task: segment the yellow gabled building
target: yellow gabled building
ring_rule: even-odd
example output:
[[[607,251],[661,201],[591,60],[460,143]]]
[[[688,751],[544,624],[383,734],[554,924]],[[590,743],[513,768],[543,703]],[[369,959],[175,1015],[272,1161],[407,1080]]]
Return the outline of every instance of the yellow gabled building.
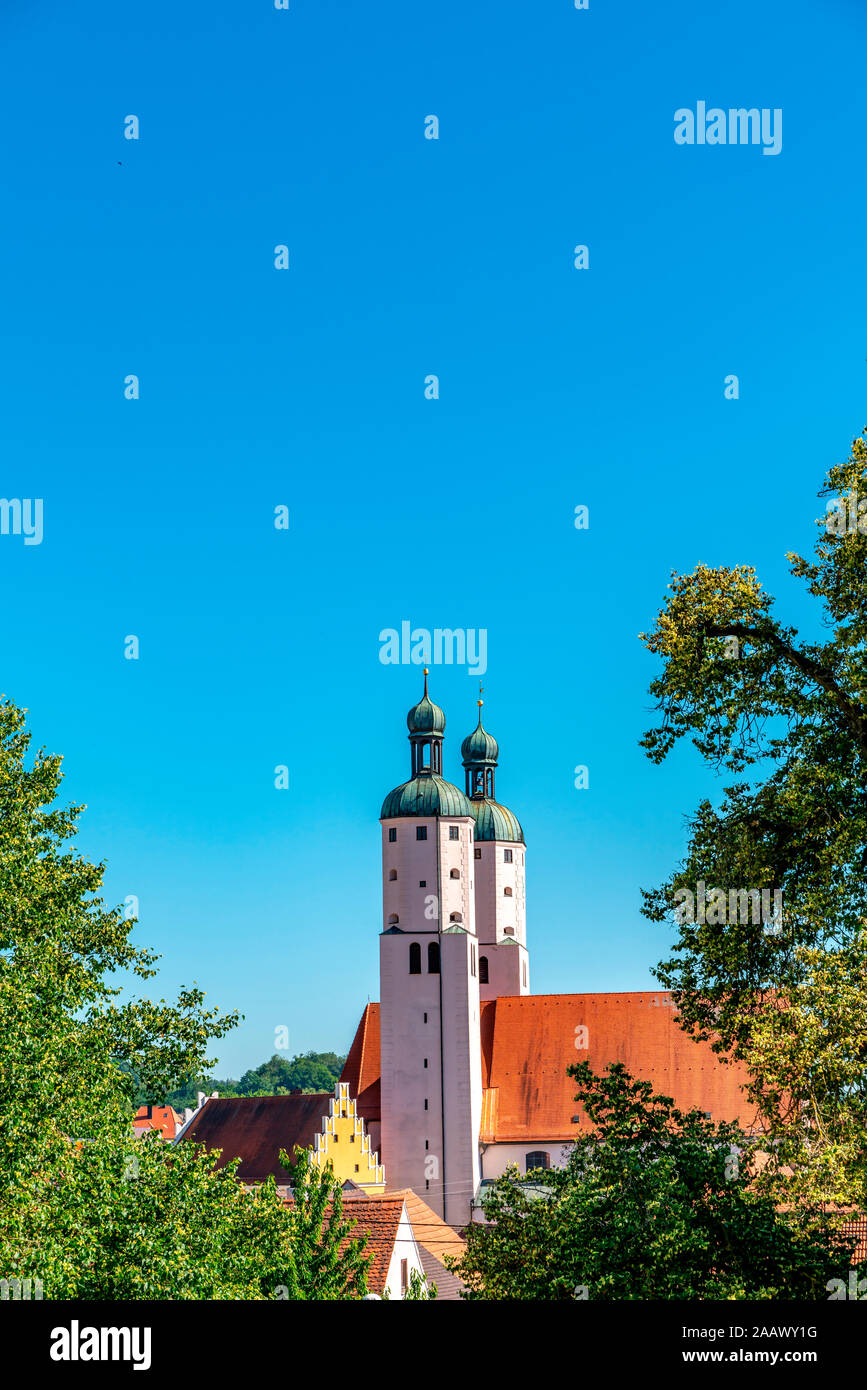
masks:
[[[308,1148],[320,1169],[329,1164],[341,1185],[349,1181],[366,1194],[375,1195],[385,1190],[385,1167],[379,1161],[364,1119],[359,1114],[348,1082],[337,1082],[334,1094],[294,1092],[284,1096],[210,1097],[191,1118],[178,1137],[181,1142],[192,1142],[220,1151],[219,1167],[238,1158],[237,1179],[250,1188],[273,1176],[279,1187],[290,1182],[290,1174],[280,1161],[281,1151],[291,1156],[296,1148]]]
[[[367,1132],[364,1119],[356,1113],[356,1100],[351,1097],[349,1083],[338,1082],[335,1087],[335,1096],[329,1100],[329,1113],[322,1116],[322,1132],[315,1135],[313,1151],[314,1159],[320,1168],[330,1163],[337,1179],[342,1182],[348,1180],[370,1193],[385,1191],[385,1167],[378,1162],[378,1153],[372,1149],[370,1136]]]

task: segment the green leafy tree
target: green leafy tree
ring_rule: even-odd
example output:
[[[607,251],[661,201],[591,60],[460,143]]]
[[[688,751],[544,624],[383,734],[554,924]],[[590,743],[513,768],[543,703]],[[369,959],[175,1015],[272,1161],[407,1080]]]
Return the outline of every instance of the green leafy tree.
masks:
[[[465,1282],[469,1299],[578,1300],[654,1300],[827,1298],[828,1281],[847,1273],[852,1246],[819,1218],[808,1222],[802,1213],[781,1213],[771,1198],[752,1191],[748,1143],[733,1124],[711,1124],[699,1110],[680,1112],[669,1098],[654,1093],[650,1083],[632,1078],[622,1064],[612,1064],[601,1077],[585,1061],[567,1069],[579,1084],[577,1099],[594,1127],[579,1134],[565,1166],[520,1176],[515,1168],[496,1181],[483,1204],[488,1224],[470,1224],[463,1258],[449,1263]]]
[[[313,1051],[287,1059],[274,1054],[269,1061],[244,1074],[239,1084],[238,1095],[283,1094],[297,1089],[309,1093],[333,1090],[345,1060],[332,1053],[319,1054]]]
[[[717,806],[704,799],[690,821],[685,859],[664,884],[645,894],[644,912],[654,921],[674,920],[677,937],[672,953],[654,972],[674,992],[682,1026],[696,1038],[709,1039],[725,1059],[742,1059],[751,1071],[750,1091],[771,1157],[763,1181],[776,1183],[780,1196],[867,1206],[865,1147],[856,1136],[867,1131],[867,1034],[857,1001],[867,994],[863,937],[867,913],[867,441],[855,439],[848,460],[831,468],[819,496],[830,500],[811,561],[791,553],[790,568],[816,600],[816,626],[828,630],[824,640],[808,641],[781,620],[751,567],[699,568],[687,576],[675,576],[654,627],[642,640],[664,665],[651,687],[662,718],[642,741],[650,759],[659,763],[686,737],[711,767],[734,775]],[[752,889],[781,892],[783,922],[765,921],[733,895]],[[698,883],[717,888],[725,910],[698,912]],[[685,892],[693,893],[697,910],[689,914]]]
[[[356,1223],[344,1212],[342,1190],[329,1164],[322,1168],[313,1162],[309,1149],[296,1148],[294,1160],[283,1150],[280,1154],[280,1162],[290,1173],[292,1200],[290,1208],[293,1261],[291,1281],[284,1296],[303,1299],[334,1300],[363,1297],[367,1290],[366,1275],[373,1255],[367,1253],[367,1238],[353,1239],[352,1233]]]
[[[45,1298],[268,1298],[279,1284],[297,1298],[330,1296],[327,1277],[308,1278],[319,1256],[302,1244],[317,1234],[289,1212],[272,1183],[248,1194],[234,1178],[234,1167],[217,1170],[214,1157],[188,1146],[166,1146],[156,1138],[134,1141],[131,1128],[134,1077],[151,1094],[164,1093],[179,1075],[199,1075],[212,1065],[206,1046],[233,1026],[238,1016],[205,1009],[199,988],[184,989],[175,1004],[138,997],[121,1003],[112,976],[121,971],[134,981],[152,978],[156,957],[130,939],[134,924],[98,896],[104,871],[71,848],[80,808],[57,806],[61,760],[40,750],[31,760],[24,711],[0,701],[0,1277],[41,1279]],[[351,1241],[340,1260],[329,1269],[344,1291],[360,1288],[356,1243]]]
[[[403,1294],[402,1301],[432,1301],[436,1300],[438,1293],[436,1284],[429,1282],[425,1276],[420,1275],[418,1270],[412,1269],[407,1287]],[[387,1288],[382,1298],[388,1302],[391,1296]]]
[[[179,1110],[196,1105],[199,1091],[209,1095],[216,1091],[219,1096],[246,1096],[286,1094],[299,1090],[307,1093],[332,1092],[340,1076],[346,1058],[331,1052],[320,1053],[310,1051],[287,1060],[276,1054],[256,1068],[248,1070],[239,1080],[204,1077],[192,1079],[161,1097],[149,1096],[139,1084],[136,1091],[136,1105],[156,1102],[171,1105]]]

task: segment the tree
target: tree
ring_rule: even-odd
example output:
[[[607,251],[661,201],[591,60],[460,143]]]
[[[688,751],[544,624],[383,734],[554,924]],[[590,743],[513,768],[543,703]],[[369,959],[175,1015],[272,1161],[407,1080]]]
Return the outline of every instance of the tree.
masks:
[[[402,1301],[435,1301],[438,1294],[437,1285],[428,1281],[426,1277],[413,1268],[406,1289],[403,1293]],[[382,1298],[386,1301],[390,1300],[390,1294],[387,1288]]]
[[[292,1196],[290,1208],[293,1261],[288,1297],[331,1300],[363,1297],[366,1292],[366,1274],[373,1256],[366,1253],[367,1238],[352,1240],[352,1232],[356,1223],[344,1215],[341,1185],[335,1178],[330,1163],[322,1169],[313,1161],[309,1150],[296,1147],[294,1160],[283,1150],[280,1154],[280,1162],[290,1173]]]
[[[749,1167],[750,1145],[734,1124],[713,1124],[698,1110],[680,1112],[669,1098],[654,1093],[650,1083],[632,1078],[621,1063],[612,1064],[601,1077],[584,1061],[567,1069],[578,1082],[577,1099],[594,1127],[579,1134],[565,1166],[520,1176],[515,1168],[497,1180],[483,1204],[488,1224],[470,1224],[463,1258],[449,1263],[466,1283],[470,1299],[579,1300],[666,1300],[807,1298],[827,1297],[828,1282],[847,1273],[852,1247],[825,1222],[805,1220],[801,1213],[781,1213],[771,1198],[753,1191]]]
[[[244,1074],[238,1086],[238,1095],[285,1094],[295,1090],[301,1090],[307,1093],[333,1090],[345,1060],[332,1053],[320,1054],[312,1051],[287,1059],[274,1054],[269,1061]]]
[[[829,630],[826,640],[809,642],[780,620],[751,567],[699,568],[687,576],[673,576],[669,594],[644,645],[664,662],[661,674],[650,684],[662,719],[642,740],[649,757],[659,763],[686,737],[714,770],[726,769],[739,779],[725,788],[719,807],[704,799],[690,821],[686,857],[665,884],[645,894],[644,912],[655,921],[674,920],[677,936],[672,954],[654,972],[673,991],[682,1026],[695,1037],[709,1039],[723,1058],[746,1061],[770,1159],[763,1180],[794,1196],[835,1203],[867,1204],[866,1147],[855,1137],[867,1129],[867,1039],[862,1002],[867,988],[864,930],[867,919],[867,442],[856,438],[846,461],[831,468],[819,496],[834,499],[820,525],[813,562],[790,553],[790,568],[817,601],[817,617]],[[755,909],[763,891],[783,904],[782,921]],[[700,910],[702,884],[714,905]]]
[[[199,988],[184,989],[174,1004],[139,997],[121,1004],[110,976],[117,971],[142,981],[155,975],[155,955],[132,943],[133,924],[99,898],[104,866],[91,864],[70,847],[81,808],[55,805],[61,779],[60,758],[40,750],[28,766],[29,742],[24,712],[5,700],[0,703],[0,1268],[6,1278],[38,1278],[46,1298],[270,1298],[279,1284],[299,1298],[326,1296],[327,1281],[307,1279],[318,1253],[303,1244],[317,1235],[288,1212],[273,1183],[247,1194],[234,1178],[234,1166],[217,1170],[214,1157],[188,1146],[166,1146],[155,1138],[135,1141],[131,1128],[134,1076],[151,1093],[162,1093],[181,1075],[200,1074],[213,1063],[205,1054],[209,1039],[221,1037],[238,1018],[205,1009]],[[351,1241],[334,1271],[349,1291],[360,1288],[357,1242]]]
[[[270,1060],[244,1073],[240,1080],[205,1077],[193,1078],[168,1093],[155,1096],[147,1093],[139,1084],[136,1090],[136,1104],[157,1103],[171,1105],[180,1110],[188,1106],[195,1107],[199,1090],[208,1095],[215,1091],[221,1096],[246,1096],[287,1094],[298,1089],[306,1093],[332,1092],[340,1076],[346,1058],[331,1052],[320,1053],[309,1051],[289,1059],[274,1054]]]

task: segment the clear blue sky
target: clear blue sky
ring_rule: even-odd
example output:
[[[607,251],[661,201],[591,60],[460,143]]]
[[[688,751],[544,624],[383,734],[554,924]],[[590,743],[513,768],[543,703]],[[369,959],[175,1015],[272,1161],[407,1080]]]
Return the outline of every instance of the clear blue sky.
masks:
[[[1,689],[30,710],[36,742],[65,755],[67,796],[87,803],[80,845],[106,862],[109,898],[140,897],[139,939],[163,952],[160,994],[197,979],[214,1005],[243,1010],[247,1023],[220,1046],[220,1074],[234,1074],[272,1054],[277,1025],[290,1028],[290,1050],[347,1048],[366,999],[377,998],[381,798],[408,774],[405,710],[420,694],[420,672],[379,662],[379,630],[401,624],[487,629],[486,722],[501,744],[498,796],[522,819],[528,843],[528,931],[535,992],[647,989],[667,936],[639,916],[640,889],[664,878],[683,849],[684,815],[720,786],[687,748],[657,770],[640,753],[655,665],[636,638],[653,620],[673,567],[752,562],[795,622],[812,621],[783,556],[812,544],[821,476],[867,421],[865,148],[867,15],[860,1],[701,4],[488,0],[377,4],[154,0],[145,5],[4,2],[0,15],[3,220],[0,410],[3,497],[44,499],[43,544],[0,535],[3,602]],[[673,113],[697,104],[783,109],[783,148],[676,146]],[[431,691],[447,713],[446,774],[460,780],[459,741],[473,725],[477,684],[463,669],[433,669]],[[273,507],[290,506],[289,532],[273,530]],[[577,243],[590,246],[590,270],[572,268]],[[123,659],[125,635],[140,637],[140,661]],[[590,505],[590,530],[574,530],[574,507]],[[290,246],[290,270],[273,269],[276,244]],[[723,399],[726,374],[739,375],[740,400]],[[141,399],[123,399],[127,374],[140,376]],[[140,117],[140,140],[122,138],[126,115]],[[427,374],[440,376],[440,400],[424,400]],[[572,786],[577,763],[590,767],[589,790]],[[275,765],[289,766],[290,789],[273,788]],[[439,116],[440,140],[424,139],[426,115]]]

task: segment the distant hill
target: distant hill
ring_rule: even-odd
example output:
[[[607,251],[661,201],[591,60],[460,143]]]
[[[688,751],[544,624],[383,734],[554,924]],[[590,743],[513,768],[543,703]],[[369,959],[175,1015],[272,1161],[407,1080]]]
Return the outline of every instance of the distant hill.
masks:
[[[135,1100],[136,1105],[151,1103],[170,1105],[181,1112],[187,1106],[194,1108],[197,1102],[197,1092],[202,1091],[209,1095],[215,1091],[222,1096],[246,1096],[286,1094],[296,1089],[308,1093],[333,1091],[346,1059],[333,1052],[308,1052],[288,1059],[274,1054],[269,1060],[246,1072],[239,1080],[208,1077],[190,1079],[177,1089],[159,1098],[149,1097],[138,1087]]]

